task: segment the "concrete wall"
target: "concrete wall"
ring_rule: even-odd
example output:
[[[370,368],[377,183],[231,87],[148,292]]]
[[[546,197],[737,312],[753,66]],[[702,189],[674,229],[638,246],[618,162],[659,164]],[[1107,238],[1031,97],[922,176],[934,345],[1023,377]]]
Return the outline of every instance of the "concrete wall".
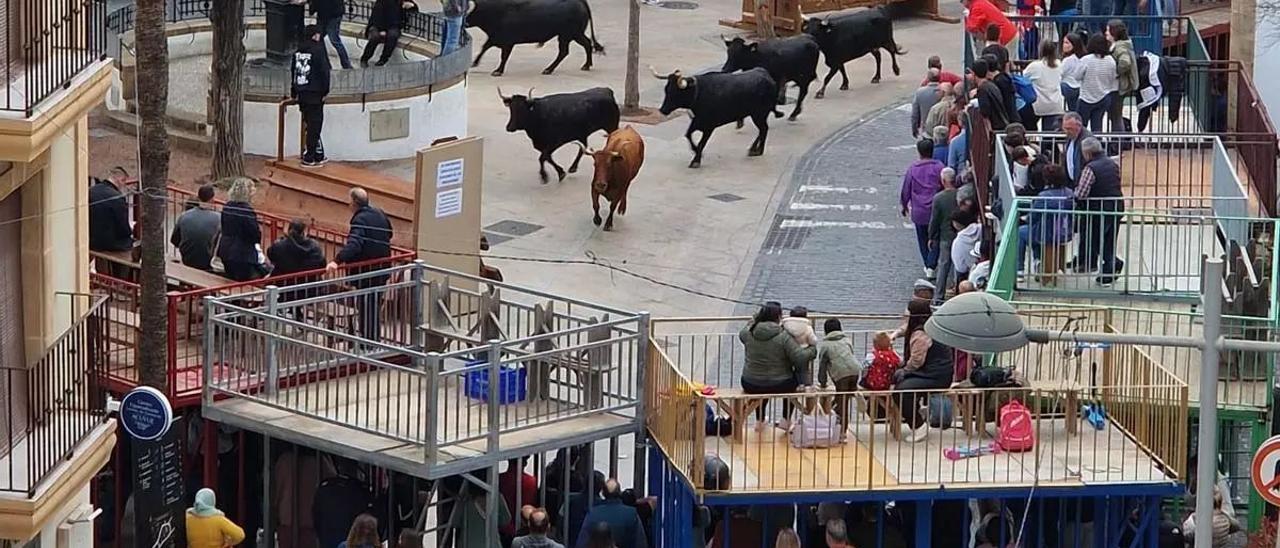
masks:
[[[425,147],[438,138],[448,136],[465,136],[467,132],[467,97],[465,81],[461,81],[448,88],[436,90],[433,94],[386,101],[326,104],[322,137],[327,157],[333,160],[363,161],[412,158],[419,148]],[[275,103],[246,102],[244,110],[245,128],[244,147],[246,153],[272,156],[276,154],[276,141],[278,108]],[[370,112],[381,110],[409,108],[409,130],[407,138],[370,142]],[[287,114],[285,152],[286,156],[296,156],[299,149],[300,114],[296,108],[290,108]]]

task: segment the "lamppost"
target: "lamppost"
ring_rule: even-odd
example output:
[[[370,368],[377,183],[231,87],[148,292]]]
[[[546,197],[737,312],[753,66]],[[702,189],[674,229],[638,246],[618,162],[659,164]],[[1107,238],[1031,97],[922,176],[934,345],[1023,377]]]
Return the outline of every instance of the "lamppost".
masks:
[[[931,338],[949,346],[971,353],[1000,353],[1018,349],[1029,343],[1044,343],[1055,341],[1153,345],[1201,349],[1199,432],[1197,476],[1201,487],[1196,490],[1195,521],[1196,525],[1195,548],[1212,548],[1211,530],[1213,506],[1213,487],[1216,476],[1215,459],[1207,456],[1216,454],[1217,438],[1217,386],[1220,351],[1280,352],[1280,343],[1222,338],[1221,331],[1222,284],[1224,265],[1220,258],[1207,258],[1204,263],[1202,284],[1203,338],[1110,333],[1074,332],[1068,334],[1039,329],[1027,329],[1011,304],[991,294],[972,292],[954,297],[938,308],[923,328]]]

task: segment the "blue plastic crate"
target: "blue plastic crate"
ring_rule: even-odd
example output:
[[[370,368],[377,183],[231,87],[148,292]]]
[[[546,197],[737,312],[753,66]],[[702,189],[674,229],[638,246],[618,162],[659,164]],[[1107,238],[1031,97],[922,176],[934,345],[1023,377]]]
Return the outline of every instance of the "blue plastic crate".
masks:
[[[523,401],[527,398],[527,380],[528,372],[525,367],[502,366],[500,371],[498,391],[500,404],[506,404]],[[465,379],[465,390],[468,397],[482,401],[488,401],[490,376],[488,367],[468,372]],[[478,360],[468,361],[466,366],[487,365],[488,361]]]

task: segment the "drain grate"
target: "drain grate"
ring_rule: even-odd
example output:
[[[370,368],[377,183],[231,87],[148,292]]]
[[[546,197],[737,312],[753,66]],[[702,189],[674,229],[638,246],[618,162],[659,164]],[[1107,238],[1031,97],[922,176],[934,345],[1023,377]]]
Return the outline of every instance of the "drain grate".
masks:
[[[494,232],[515,237],[525,236],[542,229],[542,225],[512,220],[503,220],[483,228],[487,231]]]
[[[513,239],[514,237],[485,230],[481,232],[491,247]]]
[[[812,217],[802,216],[777,215],[772,226],[766,236],[763,245],[765,252],[800,249],[812,231],[812,226],[796,226],[795,225],[783,227],[783,223],[787,221],[810,221]]]
[[[693,10],[699,7],[698,3],[679,0],[666,0],[655,3],[658,7],[666,9],[685,10]]]
[[[717,194],[708,196],[710,199],[725,203],[730,203],[738,201],[745,199],[738,195],[733,194],[729,193],[721,193]]]

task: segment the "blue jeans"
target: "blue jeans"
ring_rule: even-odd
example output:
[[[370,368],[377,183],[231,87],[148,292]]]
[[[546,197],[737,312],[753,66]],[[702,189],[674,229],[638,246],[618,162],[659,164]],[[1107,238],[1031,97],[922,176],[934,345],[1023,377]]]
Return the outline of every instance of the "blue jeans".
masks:
[[[444,35],[442,43],[442,55],[450,53],[460,48],[461,40],[463,17],[459,16],[457,17],[445,17]]]
[[[937,265],[937,249],[931,250],[928,244],[928,238],[929,224],[916,224],[915,226],[920,255],[921,255],[925,268],[934,269]]]
[[[341,16],[321,22],[320,25],[324,33],[328,38],[337,53],[342,68],[347,69],[351,69],[352,65],[347,51],[341,37],[340,30],[342,20]]]
[[[1017,271],[1022,272],[1026,269],[1025,253],[1029,243],[1029,235],[1030,225],[1024,224],[1018,227]],[[1040,245],[1033,245],[1032,249],[1033,257],[1037,260],[1041,259]]]
[[[1101,133],[1106,131],[1103,127],[1103,120],[1109,109],[1112,100],[1114,100],[1116,93],[1112,92],[1107,94],[1099,103],[1089,103],[1083,100],[1079,100],[1077,112],[1088,125],[1090,130],[1095,133]]]
[[[1068,112],[1074,112],[1078,113],[1078,105],[1080,92],[1079,88],[1073,88],[1063,83],[1061,87],[1065,102],[1065,107]]]

